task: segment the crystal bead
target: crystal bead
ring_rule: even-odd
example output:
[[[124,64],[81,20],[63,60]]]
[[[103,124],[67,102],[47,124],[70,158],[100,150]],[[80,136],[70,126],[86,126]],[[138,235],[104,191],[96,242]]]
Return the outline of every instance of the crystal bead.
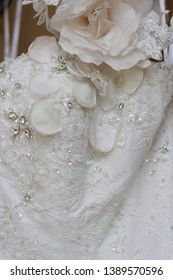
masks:
[[[18,218],[21,219],[22,215],[20,212],[18,212],[16,213]]]
[[[31,200],[31,196],[27,194],[27,195],[24,196],[24,200],[28,202]]]
[[[26,120],[25,116],[22,116],[22,118],[21,116],[19,120],[20,124],[23,124],[21,125],[25,124]]]
[[[26,128],[24,132],[25,132],[25,135],[29,140],[32,136],[31,131],[29,128]]]
[[[13,121],[17,120],[18,116],[17,113],[13,112],[15,111],[10,111],[7,115],[8,119],[12,121]]]
[[[169,152],[167,145],[163,145],[162,150],[161,148],[161,153],[165,153]]]
[[[0,95],[3,99],[4,98],[6,94],[6,90],[0,90]]]
[[[72,109],[73,105],[72,102],[68,101],[70,102],[67,102],[67,107],[70,109]]]
[[[21,84],[17,82],[16,81],[15,86],[17,89],[21,88]]]
[[[138,120],[139,125],[140,124],[142,123],[142,119],[140,117]]]
[[[125,104],[121,103],[118,105],[119,109],[124,109],[124,105]]]
[[[68,161],[68,165],[71,166],[72,166],[72,162],[70,161]]]
[[[14,136],[17,136],[19,134],[20,130],[20,128],[19,127],[15,127],[15,129],[14,127],[12,131]]]
[[[155,170],[153,170],[149,172],[149,175],[152,176],[155,172]]]

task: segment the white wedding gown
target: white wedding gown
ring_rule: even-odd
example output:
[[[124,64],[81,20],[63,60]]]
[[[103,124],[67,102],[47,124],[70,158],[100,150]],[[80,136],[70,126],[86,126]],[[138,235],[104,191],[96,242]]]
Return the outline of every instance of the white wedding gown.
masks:
[[[134,94],[125,94],[116,96],[116,105],[110,110],[105,112],[98,104],[93,110],[84,108],[74,99],[73,94],[74,77],[65,70],[59,71],[62,62],[43,63],[37,63],[26,54],[19,57],[15,60],[2,63],[0,67],[0,205],[0,259],[173,259],[173,148],[173,106],[172,102],[173,88],[173,70],[163,62],[159,63],[152,63],[151,67],[144,69],[144,79]],[[112,151],[104,153],[95,150],[88,141],[88,129],[94,130],[93,119],[97,125],[97,129],[102,141],[106,144],[111,136],[111,130],[115,132],[115,144]],[[56,132],[52,135],[45,135],[49,129]],[[57,126],[57,122],[62,123],[62,130]],[[37,124],[42,133],[38,133]]]

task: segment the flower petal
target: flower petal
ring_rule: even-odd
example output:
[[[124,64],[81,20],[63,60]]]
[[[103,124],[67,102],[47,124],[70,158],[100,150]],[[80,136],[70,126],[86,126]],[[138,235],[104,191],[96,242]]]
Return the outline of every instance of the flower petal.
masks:
[[[131,94],[134,93],[141,83],[143,79],[143,70],[141,68],[137,67],[133,67],[133,68],[125,70],[122,70],[122,73],[121,73],[123,81],[121,86],[120,89],[125,93]]]
[[[91,83],[89,79],[84,79],[80,80],[76,79],[74,81],[74,87],[73,94],[78,103],[82,106],[88,108],[92,108],[96,106],[96,89],[92,83]]]
[[[47,36],[39,36],[41,37],[37,37],[29,47],[28,52],[29,57],[33,60],[40,63],[50,63],[52,58],[52,56],[58,56],[59,54],[59,50],[55,37]]]
[[[46,99],[40,99],[39,101],[35,102],[32,106],[30,116],[30,122],[32,127],[39,133],[43,135],[53,135],[61,131],[62,129],[62,120],[60,111],[59,111],[55,108],[54,103]]]
[[[100,125],[95,121],[93,121],[90,127],[89,132],[89,140],[94,149],[95,149],[100,152],[104,152],[105,153],[111,151],[114,147],[116,139],[116,133],[113,129],[112,127],[107,124]]]
[[[127,69],[131,68],[135,65],[140,61],[143,61],[147,59],[147,57],[146,53],[136,50],[134,50],[130,52],[130,53],[123,56],[120,55],[116,57],[111,57],[109,56],[105,58],[105,63],[106,63],[110,66],[115,70],[119,71],[123,69]]]

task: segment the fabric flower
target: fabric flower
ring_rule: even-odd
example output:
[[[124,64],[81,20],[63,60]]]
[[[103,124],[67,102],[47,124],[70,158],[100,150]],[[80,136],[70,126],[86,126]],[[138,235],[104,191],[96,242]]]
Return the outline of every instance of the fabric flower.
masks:
[[[33,60],[40,63],[48,63],[52,62],[52,57],[58,57],[56,56],[60,55],[60,48],[59,48],[55,38],[51,36],[38,36],[29,47],[28,52],[29,57]]]
[[[30,123],[33,128],[34,129],[39,133],[46,136],[53,135],[54,135],[59,132],[62,131],[62,121],[61,112],[57,111],[57,110],[53,102],[52,102],[47,99],[40,99],[32,105],[30,116]]]
[[[63,49],[71,54],[77,55],[82,61],[99,65],[104,62],[112,67],[113,69],[118,70],[130,68],[137,64],[138,62],[147,58],[147,54],[136,48],[129,48],[131,45],[131,40],[138,28],[141,20],[141,13],[145,14],[151,7],[152,1],[148,0],[143,1],[131,0],[109,0],[105,1],[101,0],[81,0],[77,1],[73,1],[71,4],[58,7],[56,14],[50,19],[50,28],[60,33],[59,43]]]

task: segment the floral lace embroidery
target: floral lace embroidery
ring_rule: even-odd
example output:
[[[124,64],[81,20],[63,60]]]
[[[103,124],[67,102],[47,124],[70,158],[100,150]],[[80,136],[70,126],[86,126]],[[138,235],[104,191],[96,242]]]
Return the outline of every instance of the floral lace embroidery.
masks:
[[[14,214],[10,223],[12,231],[15,225],[22,223],[24,212],[27,211],[32,219],[39,220],[40,228],[44,233],[42,238],[39,242],[35,236],[40,236],[36,229],[29,242],[25,247],[25,255],[31,258],[45,258],[49,253],[40,247],[42,242],[51,243],[47,236],[54,223],[55,218],[57,222],[53,232],[58,238],[58,243],[50,246],[52,257],[56,256],[55,248],[59,248],[61,258],[73,255],[82,258],[94,256],[100,245],[98,241],[103,239],[111,223],[113,223],[118,210],[123,215],[121,206],[122,196],[126,189],[125,181],[130,179],[138,169],[137,165],[142,164],[146,152],[153,140],[153,131],[159,124],[166,106],[171,99],[172,79],[172,70],[168,68],[162,63],[156,64],[144,71],[144,79],[141,86],[133,95],[124,94],[118,95],[115,107],[109,112],[105,112],[98,106],[92,110],[83,108],[73,99],[72,92],[73,77],[64,72],[60,73],[54,71],[55,64],[41,66],[33,62],[26,56],[22,56],[14,62],[1,66],[1,84],[8,90],[8,95],[1,100],[2,112],[2,124],[0,134],[1,151],[0,156],[1,164],[5,165],[13,176],[14,185],[18,195],[15,205],[10,207],[7,201],[7,206]],[[61,109],[64,123],[62,133],[54,136],[42,136],[32,129],[32,139],[23,135],[23,127],[28,119],[31,106],[40,96],[30,90],[30,79],[40,73],[47,73],[47,77],[57,76],[59,87],[58,94],[51,93],[45,97],[52,100]],[[88,128],[93,118],[98,120],[100,126],[107,124],[117,131],[117,140],[113,151],[105,155],[94,150],[88,143]],[[117,173],[116,181],[114,175],[114,171],[108,163],[112,156],[116,159],[116,153],[126,155],[126,159],[121,167],[114,162]],[[120,238],[115,234],[119,248],[112,244],[110,248],[112,254],[125,252],[126,237]],[[23,247],[10,244],[12,247],[5,248],[3,252],[14,258],[23,257],[21,252]],[[14,135],[10,133],[13,128],[13,123],[20,124],[21,134]],[[6,238],[11,242],[12,236],[3,229],[2,244]],[[16,231],[16,239],[20,244],[25,235]],[[135,151],[140,157],[133,160],[129,152],[134,155]],[[124,174],[125,167],[129,166],[131,170]],[[35,255],[29,248],[34,247],[36,251]],[[80,205],[80,213],[76,211]],[[133,142],[131,142],[131,135],[133,135]],[[40,220],[40,215],[45,218]],[[5,209],[6,205],[0,208]],[[52,238],[56,240],[54,234]],[[2,218],[4,213],[2,209]]]
[[[163,57],[162,54],[162,50],[169,46],[171,44],[172,38],[172,28],[168,27],[167,25],[163,26],[159,26],[160,20],[160,16],[153,11],[152,10],[144,19],[138,31],[137,42],[137,48],[138,48],[146,52],[147,55],[153,59],[161,61]]]

